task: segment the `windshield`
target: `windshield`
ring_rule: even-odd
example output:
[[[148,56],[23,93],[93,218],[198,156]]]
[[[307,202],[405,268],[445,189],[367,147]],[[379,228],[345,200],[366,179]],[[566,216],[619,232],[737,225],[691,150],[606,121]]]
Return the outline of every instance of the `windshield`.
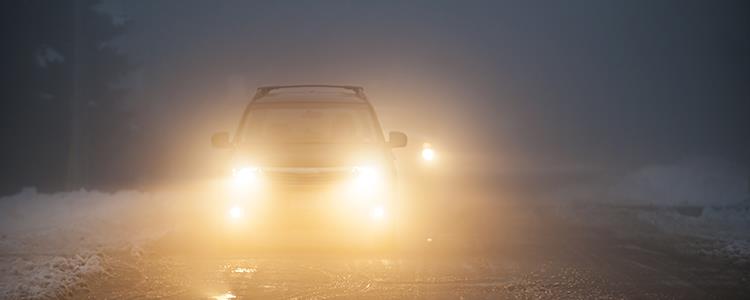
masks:
[[[372,143],[377,142],[374,125],[374,121],[367,109],[358,107],[290,108],[257,108],[250,111],[245,122],[240,142],[245,143]]]

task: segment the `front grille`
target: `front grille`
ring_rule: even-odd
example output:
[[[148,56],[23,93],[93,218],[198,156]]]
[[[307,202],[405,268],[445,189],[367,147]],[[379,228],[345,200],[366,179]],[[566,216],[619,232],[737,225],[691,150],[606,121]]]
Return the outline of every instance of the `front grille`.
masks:
[[[288,185],[297,186],[323,186],[337,184],[349,179],[352,175],[351,171],[338,169],[334,171],[321,171],[317,172],[311,171],[270,171],[264,170],[263,175],[265,180],[275,186],[284,186]]]

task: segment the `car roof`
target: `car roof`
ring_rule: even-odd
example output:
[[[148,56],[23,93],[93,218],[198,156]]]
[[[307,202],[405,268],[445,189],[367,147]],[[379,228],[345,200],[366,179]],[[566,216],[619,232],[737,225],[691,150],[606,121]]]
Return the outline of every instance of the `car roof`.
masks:
[[[349,86],[317,85],[294,85],[290,86],[277,86],[263,87],[259,88],[253,102],[258,103],[277,103],[300,102],[307,102],[312,103],[316,102],[353,103],[368,103],[367,99],[365,98],[361,87]]]

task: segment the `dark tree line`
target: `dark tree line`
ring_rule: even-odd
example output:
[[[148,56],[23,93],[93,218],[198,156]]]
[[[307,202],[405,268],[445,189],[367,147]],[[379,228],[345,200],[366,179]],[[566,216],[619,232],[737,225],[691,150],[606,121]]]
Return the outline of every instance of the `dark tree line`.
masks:
[[[128,174],[121,170],[126,161],[123,153],[133,139],[130,127],[131,117],[123,104],[124,90],[116,87],[116,83],[132,68],[124,55],[107,43],[124,32],[126,25],[113,23],[112,17],[96,9],[97,0],[59,1],[7,1],[2,4],[3,37],[2,41],[2,108],[0,112],[0,194],[12,193],[25,186],[35,186],[45,192],[70,189],[113,187],[127,180]]]

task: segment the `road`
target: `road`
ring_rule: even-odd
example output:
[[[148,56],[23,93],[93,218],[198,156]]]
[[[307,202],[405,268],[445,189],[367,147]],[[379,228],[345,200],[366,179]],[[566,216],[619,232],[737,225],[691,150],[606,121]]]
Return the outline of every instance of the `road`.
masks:
[[[78,299],[350,299],[599,299],[750,299],[750,272],[746,269],[676,252],[670,246],[671,241],[623,238],[604,230],[582,227],[546,217],[535,216],[496,232],[490,226],[469,239],[453,238],[448,234],[438,235],[430,242],[425,240],[396,251],[376,253],[329,253],[324,251],[272,253],[247,253],[219,255],[193,255],[155,252],[138,258],[114,253],[108,256],[109,275],[90,279],[84,288],[73,296]]]

